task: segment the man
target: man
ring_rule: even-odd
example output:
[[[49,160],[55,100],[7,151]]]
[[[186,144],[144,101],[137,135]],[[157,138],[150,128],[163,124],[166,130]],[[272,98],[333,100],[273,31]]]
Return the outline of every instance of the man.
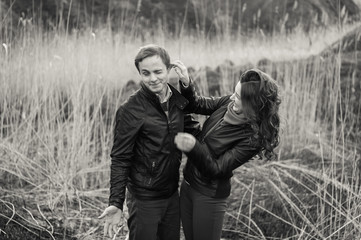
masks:
[[[124,200],[127,186],[127,203],[129,214],[128,225],[130,232],[129,236],[131,240],[153,239],[170,240],[180,238],[179,196],[178,192],[179,170],[182,155],[173,142],[176,134],[184,129],[184,118],[183,109],[189,103],[175,88],[168,84],[169,71],[174,67],[182,82],[188,83],[188,73],[179,61],[171,65],[169,56],[166,50],[156,45],[148,45],[141,48],[135,58],[135,65],[141,77],[141,88],[130,97],[118,110],[116,116],[116,123],[114,133],[114,143],[111,153],[111,173],[109,206],[99,218],[106,218],[103,234],[112,236],[121,220]]]

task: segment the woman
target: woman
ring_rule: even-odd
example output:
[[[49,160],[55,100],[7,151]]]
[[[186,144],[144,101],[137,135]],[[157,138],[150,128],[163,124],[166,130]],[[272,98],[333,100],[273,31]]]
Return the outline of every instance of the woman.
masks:
[[[274,148],[279,144],[279,106],[281,102],[276,82],[268,75],[257,69],[252,69],[245,72],[241,77],[235,88],[233,95],[216,98],[201,97],[196,95],[191,81],[181,77],[184,86],[181,87],[182,95],[188,99],[189,103],[186,109],[191,112],[210,116],[204,123],[202,131],[196,138],[186,133],[179,133],[175,138],[175,145],[188,156],[188,160],[184,170],[184,180],[181,186],[180,198],[181,204],[181,218],[186,240],[220,239],[224,215],[227,207],[227,199],[230,194],[232,171],[246,162],[262,151],[267,159],[275,158]],[[178,72],[184,67],[178,63]]]

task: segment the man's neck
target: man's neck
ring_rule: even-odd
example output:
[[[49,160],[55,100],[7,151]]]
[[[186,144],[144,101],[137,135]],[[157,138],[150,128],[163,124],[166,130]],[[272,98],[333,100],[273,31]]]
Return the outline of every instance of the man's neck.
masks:
[[[165,102],[168,99],[169,95],[170,94],[168,85],[166,85],[162,90],[161,92],[157,94],[161,103]]]

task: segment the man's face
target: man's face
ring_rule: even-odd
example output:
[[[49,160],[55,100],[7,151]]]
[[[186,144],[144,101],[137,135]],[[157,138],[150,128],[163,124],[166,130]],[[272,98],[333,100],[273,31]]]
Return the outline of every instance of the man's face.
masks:
[[[139,70],[142,80],[146,86],[149,90],[156,94],[161,94],[165,92],[167,88],[168,78],[168,71],[165,64],[164,64],[162,60],[159,56],[155,55],[155,56],[148,57],[139,62]]]

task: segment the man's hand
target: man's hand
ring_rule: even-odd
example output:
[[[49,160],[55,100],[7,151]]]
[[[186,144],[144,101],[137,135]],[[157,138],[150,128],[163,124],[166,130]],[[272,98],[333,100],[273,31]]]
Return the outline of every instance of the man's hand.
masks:
[[[104,232],[104,236],[108,235],[106,234],[108,233],[110,238],[112,238],[115,233],[117,232],[117,228],[122,224],[122,211],[118,208],[114,206],[108,206],[104,211],[98,218],[98,219],[102,219],[105,218]]]
[[[188,87],[190,82],[188,71],[186,67],[180,60],[177,60],[173,62],[172,61],[173,67],[175,71],[178,75],[181,81],[185,87]]]
[[[194,148],[196,141],[195,137],[192,135],[187,133],[181,132],[175,136],[175,140],[174,141],[178,149],[184,152],[189,152]]]

